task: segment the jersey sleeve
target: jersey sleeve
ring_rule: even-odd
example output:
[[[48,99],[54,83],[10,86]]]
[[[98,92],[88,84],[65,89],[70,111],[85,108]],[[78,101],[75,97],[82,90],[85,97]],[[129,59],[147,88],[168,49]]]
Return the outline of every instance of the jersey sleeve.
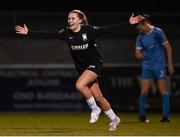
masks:
[[[136,39],[136,49],[142,49],[143,48],[143,44],[142,44],[140,35],[138,35]]]
[[[93,32],[95,36],[107,33],[117,31],[125,27],[128,27],[129,26],[129,22],[120,22],[122,23],[112,24],[114,25],[102,26],[92,26]]]
[[[157,34],[158,42],[159,40],[160,44],[164,45],[165,44],[168,42],[167,38],[164,32],[162,31],[164,30],[159,30]]]
[[[38,38],[56,38],[54,39],[58,38],[62,40],[65,40],[65,28],[61,28],[63,29],[59,29],[58,31],[54,32],[40,31],[35,31],[29,30],[28,35],[28,36]]]

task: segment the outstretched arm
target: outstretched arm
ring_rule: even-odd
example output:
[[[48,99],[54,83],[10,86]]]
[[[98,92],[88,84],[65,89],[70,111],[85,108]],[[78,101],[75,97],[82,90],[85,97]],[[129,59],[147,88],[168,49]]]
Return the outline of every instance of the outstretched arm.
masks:
[[[46,38],[59,38],[63,39],[63,31],[59,32],[61,31],[57,32],[53,32],[49,33],[51,32],[41,31],[29,31],[28,27],[24,24],[24,26],[23,27],[18,25],[15,27],[15,30],[17,34],[26,35],[33,37]]]
[[[122,28],[127,26],[139,23],[140,21],[144,19],[144,17],[140,15],[136,16],[134,16],[134,13],[130,16],[129,21],[123,22],[120,23],[107,26],[94,26],[94,29],[97,34],[101,34],[102,32],[102,34],[106,32],[110,32],[117,31]]]

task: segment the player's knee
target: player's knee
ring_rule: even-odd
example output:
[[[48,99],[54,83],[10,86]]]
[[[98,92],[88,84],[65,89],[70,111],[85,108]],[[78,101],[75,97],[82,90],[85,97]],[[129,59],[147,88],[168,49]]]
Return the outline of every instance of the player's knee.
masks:
[[[159,90],[161,95],[163,95],[168,94],[167,90]]]
[[[76,82],[76,89],[80,92],[82,92],[85,87],[81,82]]]
[[[143,89],[141,92],[142,95],[147,95],[148,93],[148,89]]]
[[[168,91],[166,87],[160,87],[159,90],[160,93],[163,94],[167,94],[167,90]]]

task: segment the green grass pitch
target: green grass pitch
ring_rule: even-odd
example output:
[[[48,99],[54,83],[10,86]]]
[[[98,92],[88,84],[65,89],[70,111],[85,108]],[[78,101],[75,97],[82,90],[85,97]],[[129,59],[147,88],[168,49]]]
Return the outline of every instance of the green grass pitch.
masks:
[[[0,113],[0,136],[6,135],[19,136],[23,135],[24,136],[30,135],[31,136],[39,135],[44,136],[100,136],[121,136],[126,135],[131,136],[135,135],[142,136],[149,135],[156,136],[154,135],[162,136],[171,135],[169,136],[176,135],[180,135],[180,114],[171,114],[171,123],[160,123],[159,121],[161,118],[161,114],[149,113],[148,118],[150,119],[150,123],[139,123],[137,119],[137,113],[118,113],[121,119],[121,124],[118,126],[117,131],[110,132],[108,129],[109,120],[105,117],[103,113],[101,115],[99,121],[95,124],[89,124],[88,122],[90,113]]]

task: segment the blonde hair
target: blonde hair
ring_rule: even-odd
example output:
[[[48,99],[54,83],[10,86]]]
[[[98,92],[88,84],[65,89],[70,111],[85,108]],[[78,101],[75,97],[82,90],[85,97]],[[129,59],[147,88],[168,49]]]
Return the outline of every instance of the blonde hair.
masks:
[[[85,26],[88,25],[87,17],[86,16],[82,11],[78,10],[76,10],[76,9],[69,12],[70,13],[75,13],[79,16],[77,17],[82,20],[81,25]]]

